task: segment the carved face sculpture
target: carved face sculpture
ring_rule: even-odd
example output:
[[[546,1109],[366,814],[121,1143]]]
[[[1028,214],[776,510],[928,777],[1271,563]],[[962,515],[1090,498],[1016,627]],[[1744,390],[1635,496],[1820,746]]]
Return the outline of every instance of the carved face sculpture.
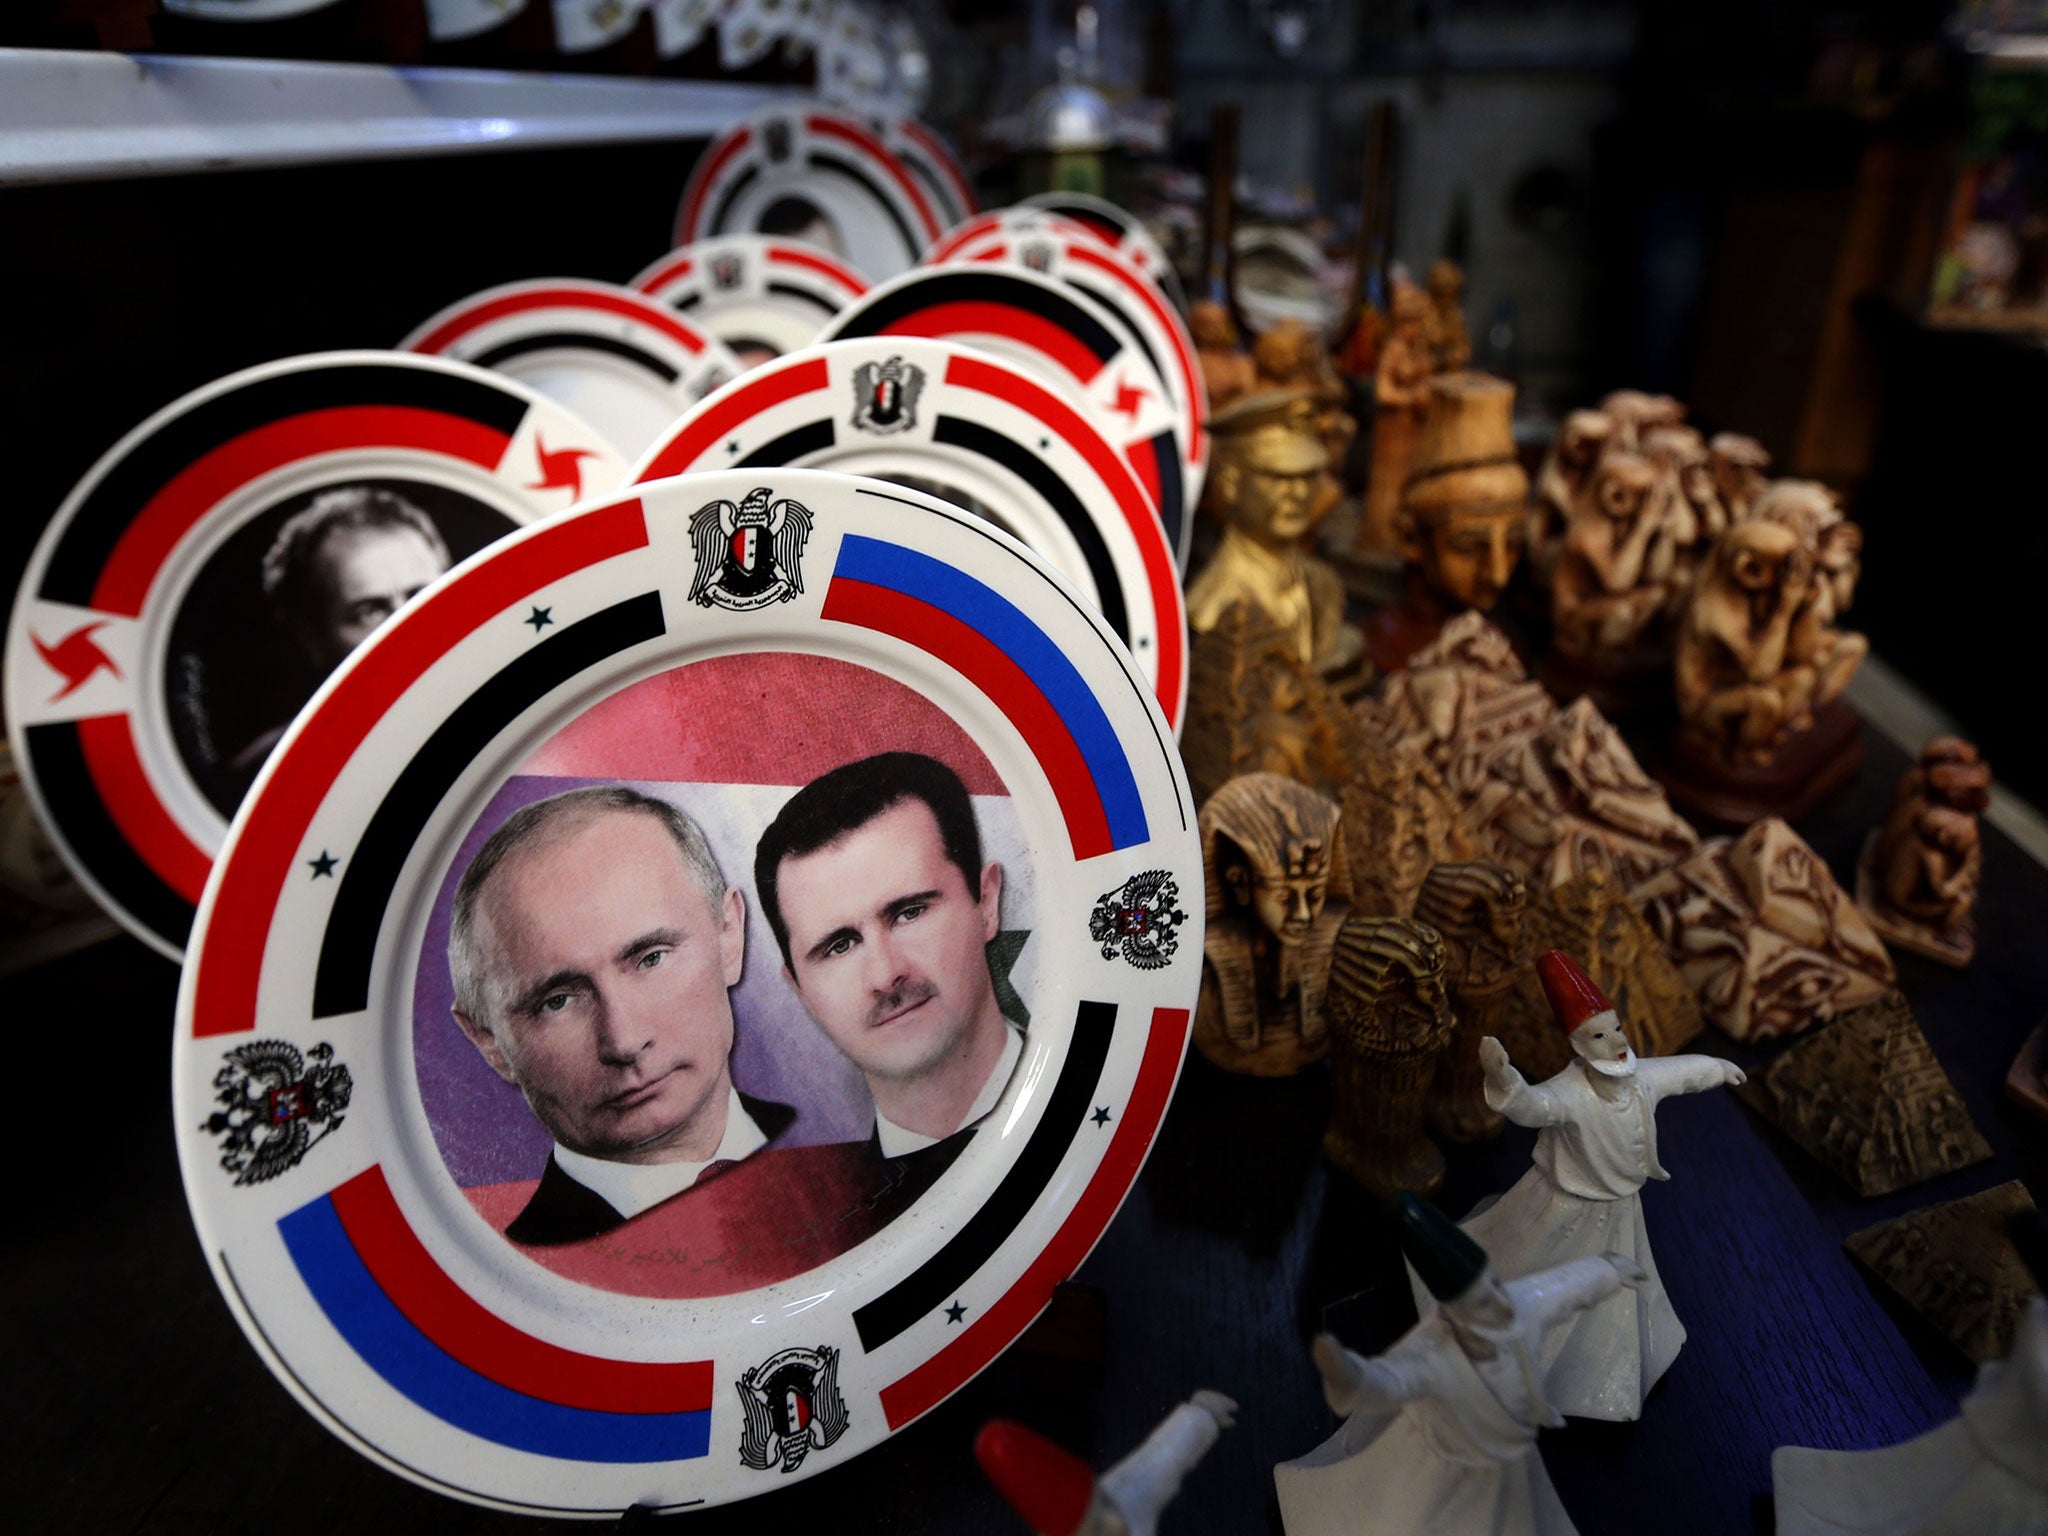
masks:
[[[1415,918],[1442,933],[1448,951],[1462,967],[1462,974],[1452,974],[1448,980],[1462,997],[1500,992],[1514,983],[1528,891],[1520,875],[1502,865],[1483,862],[1437,864],[1431,871],[1416,899]]]
[[[1569,471],[1582,475],[1589,470],[1613,434],[1614,424],[1612,418],[1600,411],[1576,410],[1568,415],[1559,436],[1558,445],[1560,463]]]
[[[1657,481],[1657,470],[1650,461],[1636,454],[1617,452],[1607,456],[1599,468],[1594,489],[1594,502],[1599,512],[1617,525],[1617,535],[1624,536],[1648,506]]]
[[[1222,869],[1226,887],[1236,905],[1249,911],[1261,925],[1284,946],[1300,945],[1309,935],[1326,902],[1331,869],[1330,848],[1320,841],[1290,840],[1277,850],[1277,860],[1254,857],[1244,848],[1236,848]],[[1218,858],[1226,857],[1226,848],[1219,838]]]
[[[1708,444],[1709,467],[1717,491],[1732,516],[1739,516],[1762,495],[1768,484],[1766,473],[1770,462],[1768,454],[1755,439],[1740,434],[1719,433]]]
[[[1749,608],[1753,630],[1760,632],[1780,604],[1782,587],[1791,580],[1803,586],[1811,569],[1796,531],[1782,524],[1754,521],[1736,525],[1726,532],[1716,549],[1716,564],[1728,584]]]
[[[1256,543],[1276,550],[1294,547],[1314,527],[1322,508],[1316,495],[1328,461],[1324,449],[1307,427],[1312,418],[1303,412],[1303,427],[1267,425],[1232,440],[1218,439],[1215,470],[1218,500],[1233,527]]]
[[[1522,557],[1528,535],[1522,506],[1495,506],[1435,515],[1424,520],[1408,542],[1406,554],[1432,590],[1461,606],[1483,612],[1492,610]]]

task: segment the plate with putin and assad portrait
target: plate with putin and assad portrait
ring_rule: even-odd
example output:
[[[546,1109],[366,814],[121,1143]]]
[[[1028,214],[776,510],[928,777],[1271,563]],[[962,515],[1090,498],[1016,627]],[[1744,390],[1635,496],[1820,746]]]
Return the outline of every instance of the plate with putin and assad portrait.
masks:
[[[834,341],[802,350],[753,371],[702,402],[639,462],[629,478],[638,482],[726,467],[802,466],[868,475],[937,495],[1011,533],[1055,567],[1099,611],[1150,682],[1168,724],[1178,731],[1186,697],[1188,644],[1184,601],[1171,546],[1148,497],[1122,457],[1084,411],[1038,378],[986,352],[942,342],[891,336]]]
[[[450,567],[504,534],[621,483],[626,463],[587,423],[524,385],[464,364],[390,352],[338,352],[288,359],[228,376],[173,403],[128,434],[95,465],[56,512],[24,571],[6,641],[5,704],[15,762],[56,847],[101,905],[139,938],[174,960],[183,952],[195,905],[236,808],[287,725],[328,673],[407,601]]]
[[[1053,568],[985,520],[903,485],[830,471],[762,465],[655,480],[511,537],[445,576],[329,680],[264,769],[207,887],[180,993],[172,1073],[182,1175],[203,1248],[249,1341],[304,1406],[358,1451],[430,1488],[506,1509],[588,1518],[738,1501],[842,1464],[944,1401],[1014,1341],[1091,1249],[1135,1180],[1178,1078],[1202,964],[1201,857],[1188,783],[1151,685],[1101,617]]]

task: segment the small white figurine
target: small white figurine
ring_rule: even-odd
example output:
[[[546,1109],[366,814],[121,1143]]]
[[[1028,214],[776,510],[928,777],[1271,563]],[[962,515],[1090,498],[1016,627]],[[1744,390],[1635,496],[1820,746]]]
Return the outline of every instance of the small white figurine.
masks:
[[[1536,1358],[1547,1334],[1646,1278],[1639,1266],[1621,1255],[1586,1257],[1540,1273],[1503,1283],[1484,1251],[1432,1205],[1404,1192],[1389,1203],[1411,1264],[1441,1304],[1383,1354],[1367,1360],[1324,1334],[1312,1349],[1331,1409],[1347,1418],[1335,1436],[1305,1456],[1275,1467],[1276,1488],[1286,1536],[1577,1536],[1536,1450],[1538,1430],[1564,1423],[1548,1400]]]
[[[1613,1005],[1569,957],[1553,949],[1537,959],[1538,972],[1557,1022],[1565,1030],[1576,1059],[1546,1082],[1531,1086],[1510,1063],[1503,1047],[1490,1037],[1480,1042],[1487,1105],[1520,1126],[1539,1128],[1530,1171],[1499,1200],[1468,1215],[1462,1228],[1491,1254],[1502,1275],[1513,1279],[1592,1254],[1617,1253],[1631,1257],[1647,1278],[1630,1296],[1614,1296],[1576,1324],[1546,1341],[1540,1354],[1547,1400],[1563,1415],[1617,1421],[1636,1420],[1649,1392],[1678,1355],[1686,1335],[1658,1275],[1643,1219],[1639,1192],[1645,1181],[1670,1177],[1658,1159],[1655,1114],[1661,1099],[1744,1082],[1745,1074],[1731,1062],[1703,1054],[1641,1059],[1632,1051]],[[1429,1306],[1421,1284],[1415,1285],[1418,1309]]]
[[[2044,1536],[2048,1531],[2048,1299],[2036,1296],[2024,1315],[2010,1357],[1983,1367],[1957,1418],[1917,1438],[1884,1449],[1844,1452],[1781,1446],[1772,1457],[1777,1536]]]
[[[1086,1461],[1014,1421],[998,1419],[985,1424],[976,1439],[975,1453],[985,1472],[1005,1499],[1040,1536],[1154,1536],[1161,1512],[1177,1493],[1186,1475],[1216,1443],[1222,1430],[1233,1426],[1238,1404],[1221,1393],[1203,1388],[1173,1410],[1137,1448],[1098,1479]]]

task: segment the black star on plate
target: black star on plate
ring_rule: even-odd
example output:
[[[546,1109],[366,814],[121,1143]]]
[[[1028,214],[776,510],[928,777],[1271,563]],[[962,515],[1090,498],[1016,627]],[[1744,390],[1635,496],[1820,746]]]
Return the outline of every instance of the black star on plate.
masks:
[[[543,628],[554,623],[551,607],[545,608],[535,605],[527,618],[523,622],[532,626],[538,634]]]
[[[1106,1126],[1112,1118],[1109,1109],[1105,1106],[1098,1106],[1094,1111],[1091,1117],[1094,1124],[1098,1126]]]
[[[317,858],[307,861],[313,873],[311,878],[332,877],[339,861],[324,849]]]
[[[968,1309],[956,1299],[955,1303],[944,1309],[949,1325],[960,1323]]]
[[[1049,449],[1050,445],[1050,438],[1041,438],[1038,445],[1041,452]]]
[[[741,445],[739,441],[735,440],[727,443],[727,453],[735,455],[741,451]]]

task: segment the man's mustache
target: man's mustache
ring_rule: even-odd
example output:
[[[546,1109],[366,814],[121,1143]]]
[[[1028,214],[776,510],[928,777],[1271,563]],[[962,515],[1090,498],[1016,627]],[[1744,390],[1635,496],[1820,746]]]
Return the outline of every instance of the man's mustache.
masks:
[[[866,1022],[867,1027],[877,1027],[892,1015],[936,997],[939,989],[929,979],[906,983],[880,996],[872,1003]]]

